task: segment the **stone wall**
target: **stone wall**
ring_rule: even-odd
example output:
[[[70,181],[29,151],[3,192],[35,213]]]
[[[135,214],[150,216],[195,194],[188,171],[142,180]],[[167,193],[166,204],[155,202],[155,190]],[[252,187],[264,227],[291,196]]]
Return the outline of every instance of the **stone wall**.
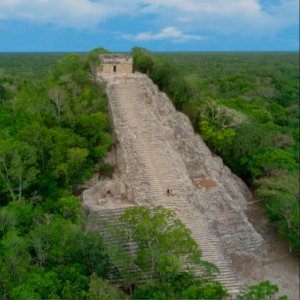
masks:
[[[102,64],[102,70],[99,70],[99,73],[102,74],[129,74],[133,72],[132,68],[132,64]]]
[[[102,54],[104,55],[99,55],[99,57],[101,61],[101,69],[99,69],[99,73],[102,74],[127,74],[133,73],[133,59],[131,55],[124,55],[106,54]]]

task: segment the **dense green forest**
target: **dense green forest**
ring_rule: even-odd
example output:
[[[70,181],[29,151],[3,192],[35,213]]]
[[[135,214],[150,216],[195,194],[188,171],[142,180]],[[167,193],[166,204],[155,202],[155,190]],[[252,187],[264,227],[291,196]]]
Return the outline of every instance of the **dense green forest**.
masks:
[[[109,172],[110,168],[101,161],[113,142],[110,133],[110,124],[107,112],[107,98],[104,87],[95,82],[96,71],[101,62],[96,54],[109,52],[101,47],[85,54],[0,54],[0,299],[223,299],[229,296],[225,288],[218,282],[213,280],[219,271],[216,266],[201,259],[201,250],[191,237],[190,232],[171,211],[158,207],[151,211],[144,207],[129,209],[119,219],[107,223],[98,221],[97,215],[86,215],[82,205],[72,193],[80,183],[90,178],[94,172]],[[147,73],[159,87],[169,95],[177,108],[187,114],[195,127],[213,150],[222,156],[226,163],[249,183],[257,188],[256,193],[262,200],[271,222],[277,222],[280,235],[295,249],[299,249],[299,198],[297,180],[299,165],[297,153],[299,146],[298,113],[299,75],[296,71],[298,60],[291,54],[253,56],[230,54],[228,59],[220,54],[162,54],[158,56],[145,49],[136,47],[132,49],[135,69]],[[236,299],[271,299],[279,291],[277,286],[265,281],[256,286],[244,286]],[[97,228],[103,225],[116,241],[135,241],[138,248],[137,255],[134,259],[122,248],[121,243],[106,244]],[[120,280],[120,288],[109,283],[112,274]],[[195,276],[195,268],[202,268],[203,276]],[[115,226],[119,222],[125,224],[126,231]],[[264,74],[258,67],[264,62]],[[100,162],[99,169],[94,169],[95,164]]]
[[[33,77],[38,76],[42,77],[51,76],[54,70],[58,66],[58,61],[68,55],[70,53],[0,53],[0,76],[6,75],[15,76],[28,76]]]

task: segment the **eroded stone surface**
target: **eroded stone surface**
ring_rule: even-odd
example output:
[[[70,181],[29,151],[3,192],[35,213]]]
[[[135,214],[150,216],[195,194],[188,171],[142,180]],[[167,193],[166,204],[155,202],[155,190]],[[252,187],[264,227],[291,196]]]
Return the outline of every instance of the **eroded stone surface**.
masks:
[[[124,209],[129,205],[145,205],[150,208],[160,205],[175,211],[184,224],[192,230],[192,235],[203,251],[203,258],[214,263],[221,269],[221,274],[218,278],[232,293],[236,292],[239,284],[239,279],[234,268],[229,254],[242,249],[257,249],[261,246],[262,240],[261,236],[255,231],[243,212],[247,204],[246,200],[253,197],[244,182],[230,171],[223,163],[221,157],[213,157],[211,153],[199,135],[195,134],[189,119],[181,113],[176,111],[172,103],[165,94],[160,92],[147,76],[140,74],[132,74],[128,76],[119,76],[107,75],[100,78],[108,81],[107,90],[109,98],[109,107],[112,126],[112,132],[115,140],[114,151],[116,164],[120,172],[120,177],[117,182],[98,184],[83,193],[85,205],[92,210],[102,211],[104,216],[104,210]],[[98,200],[107,192],[108,186],[111,191],[122,191],[127,200],[115,201],[97,204]],[[118,190],[117,186],[127,187]],[[121,193],[116,192],[115,197]],[[168,188],[171,193],[167,194]]]

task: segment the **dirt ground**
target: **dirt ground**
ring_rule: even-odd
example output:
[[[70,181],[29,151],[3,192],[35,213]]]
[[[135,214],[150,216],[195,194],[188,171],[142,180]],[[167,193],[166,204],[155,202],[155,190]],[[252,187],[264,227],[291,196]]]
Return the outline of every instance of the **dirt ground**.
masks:
[[[257,202],[256,204],[249,205],[247,210],[245,212],[256,231],[264,238],[265,242],[261,250],[240,251],[231,255],[234,265],[243,283],[249,285],[253,285],[265,280],[270,280],[272,284],[277,284],[279,288],[279,292],[276,297],[287,295],[288,299],[297,300],[299,299],[299,257],[294,252],[290,253],[289,248],[277,235],[277,227],[273,224],[269,224],[267,217],[263,210]]]

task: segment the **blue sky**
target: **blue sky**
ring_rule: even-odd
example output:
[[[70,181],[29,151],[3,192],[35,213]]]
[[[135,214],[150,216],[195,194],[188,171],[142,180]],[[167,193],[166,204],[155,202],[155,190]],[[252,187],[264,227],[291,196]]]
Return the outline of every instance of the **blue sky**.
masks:
[[[0,0],[0,52],[71,51],[87,51],[101,46],[112,51],[128,51],[136,45],[156,51],[274,51],[288,50],[299,51],[299,0]]]

